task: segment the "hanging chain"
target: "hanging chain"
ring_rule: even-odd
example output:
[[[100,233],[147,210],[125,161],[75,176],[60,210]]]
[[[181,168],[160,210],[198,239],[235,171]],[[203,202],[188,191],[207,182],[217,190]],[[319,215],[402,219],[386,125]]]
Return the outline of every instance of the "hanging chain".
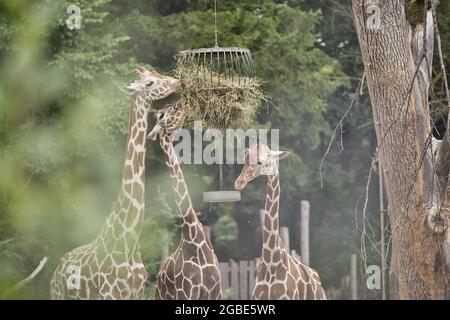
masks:
[[[214,9],[215,25],[215,46],[217,49],[218,45],[218,36],[217,19],[217,0],[214,0]]]

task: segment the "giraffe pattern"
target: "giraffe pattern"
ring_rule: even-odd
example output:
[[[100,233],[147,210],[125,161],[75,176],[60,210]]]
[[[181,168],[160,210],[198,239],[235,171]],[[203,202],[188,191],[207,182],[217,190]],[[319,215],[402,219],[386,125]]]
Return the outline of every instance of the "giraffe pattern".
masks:
[[[170,169],[177,206],[182,217],[181,236],[180,244],[174,253],[161,263],[159,272],[156,279],[155,300],[217,300],[221,298],[221,278],[218,260],[211,243],[193,208],[187,186],[172,143],[172,134],[183,125],[189,107],[185,100],[181,100],[158,111],[155,115],[158,121],[148,137],[154,141],[159,134],[160,144],[165,154],[166,164]]]
[[[257,266],[257,271],[255,285],[252,295],[254,300],[273,300],[277,299],[298,300],[311,300],[326,299],[325,292],[322,287],[318,273],[314,270],[296,260],[287,250],[279,234],[279,218],[278,214],[280,194],[279,174],[276,161],[289,155],[288,151],[271,151],[265,144],[260,143],[253,145],[244,152],[244,166],[241,173],[235,182],[235,190],[243,190],[248,182],[262,175],[267,175],[267,189],[262,230],[263,236],[262,254]]]
[[[141,258],[139,246],[139,236],[144,213],[145,159],[149,109],[152,101],[165,98],[181,88],[179,80],[161,75],[156,72],[151,72],[143,68],[136,69],[139,79],[122,89],[132,97],[129,130],[125,154],[125,162],[123,167],[122,186],[117,200],[113,203],[111,212],[97,237],[89,244],[76,248],[63,256],[52,277],[51,284],[51,299],[143,299],[147,274]]]

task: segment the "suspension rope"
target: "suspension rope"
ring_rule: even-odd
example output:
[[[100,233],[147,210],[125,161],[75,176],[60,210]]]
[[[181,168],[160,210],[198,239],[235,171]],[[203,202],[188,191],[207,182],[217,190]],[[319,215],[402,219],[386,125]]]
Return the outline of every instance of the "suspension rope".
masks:
[[[218,35],[217,18],[217,0],[214,0],[214,10],[215,26],[215,46],[217,49],[218,45]]]

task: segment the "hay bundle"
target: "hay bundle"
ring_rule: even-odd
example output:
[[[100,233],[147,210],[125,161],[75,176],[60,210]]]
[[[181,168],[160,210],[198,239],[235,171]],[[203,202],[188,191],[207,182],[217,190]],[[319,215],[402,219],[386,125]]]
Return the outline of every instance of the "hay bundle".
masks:
[[[187,121],[202,120],[205,127],[222,130],[232,127],[247,127],[251,124],[260,102],[264,97],[261,87],[261,81],[255,78],[232,76],[225,77],[204,67],[189,67],[178,65],[176,69],[177,76],[181,79],[183,87],[182,94],[190,106],[190,112]]]

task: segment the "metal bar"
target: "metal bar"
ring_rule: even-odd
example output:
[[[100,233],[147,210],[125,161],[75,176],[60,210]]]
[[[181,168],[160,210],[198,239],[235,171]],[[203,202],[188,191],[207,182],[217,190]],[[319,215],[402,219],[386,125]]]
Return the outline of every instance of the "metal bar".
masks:
[[[203,53],[204,58],[203,69],[203,80],[206,81],[206,58],[207,54],[205,53]]]
[[[252,70],[252,77],[256,76],[256,74],[254,62],[250,51],[249,52],[248,50],[247,55],[250,61]]]
[[[250,58],[248,54],[245,54],[245,58],[247,61],[249,67],[248,72],[248,77],[250,78],[254,77],[253,70],[252,71],[253,67],[253,62],[251,60],[251,56]]]
[[[226,52],[223,53],[224,59],[224,69],[225,67],[224,71],[225,81],[227,80],[227,68],[228,70],[227,66],[226,53]]]
[[[223,190],[223,164],[219,164],[219,184],[220,190]]]
[[[248,63],[246,54],[243,54],[241,57],[242,60],[244,65],[244,75],[245,73],[244,81],[244,85],[246,84],[247,80],[248,79],[250,78],[249,71],[250,66],[249,65]]]
[[[197,58],[196,68],[197,72],[197,79],[199,75],[200,70],[199,72],[200,66],[200,58],[201,54],[196,54]]]
[[[212,86],[213,84],[213,68],[212,70],[213,62],[213,54],[214,53],[210,52],[210,65],[209,69],[211,81],[210,82]]]
[[[218,78],[218,84],[220,87],[220,77],[221,73],[220,66],[220,54],[218,50],[217,53],[217,58],[216,56],[218,68],[217,70]]]
[[[240,65],[238,52],[235,52],[237,60],[237,64],[238,76],[238,83],[239,87],[241,83],[241,73],[242,75],[241,69],[241,65]]]
[[[233,55],[231,51],[228,53],[230,53],[231,69],[230,68],[231,76],[231,81],[233,84],[234,76],[235,69],[234,65],[233,60]]]

